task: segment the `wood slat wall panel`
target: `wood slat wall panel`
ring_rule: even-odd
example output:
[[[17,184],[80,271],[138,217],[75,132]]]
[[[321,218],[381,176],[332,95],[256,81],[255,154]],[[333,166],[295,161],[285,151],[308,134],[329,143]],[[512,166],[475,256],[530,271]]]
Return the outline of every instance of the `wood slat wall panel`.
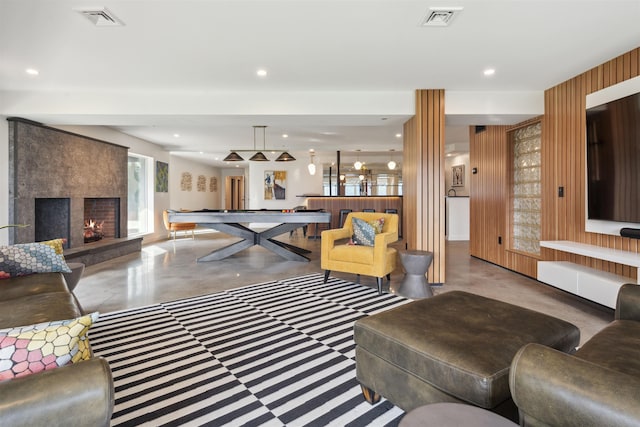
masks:
[[[585,213],[586,187],[584,179],[586,171],[586,157],[584,148],[586,95],[609,86],[639,75],[640,63],[640,48],[638,48],[545,91],[545,112],[546,124],[560,131],[545,133],[542,147],[556,146],[556,150],[547,150],[543,156],[545,163],[552,162],[555,166],[549,175],[545,174],[545,178],[554,182],[556,187],[566,182],[565,200],[543,204],[543,240],[571,240],[611,248],[638,252],[638,241],[618,236],[611,236],[585,232]],[[544,259],[567,260],[618,274],[635,278],[635,269],[622,265],[554,251],[543,251]],[[546,224],[558,223],[555,233]],[[556,196],[545,189],[545,199]]]
[[[387,209],[397,209],[400,218],[399,225],[400,236],[403,234],[402,222],[403,202],[403,197],[399,196],[388,196],[384,197],[380,196],[350,197],[344,196],[329,196],[327,197],[309,197],[307,200],[307,209],[323,209],[331,214],[331,222],[328,226],[324,224],[319,225],[318,235],[320,230],[329,228],[333,229],[341,227],[339,223],[340,219],[339,213],[340,209],[350,209],[356,212],[362,211],[366,208],[371,208],[378,212],[383,212]],[[309,235],[316,235],[315,224],[309,224]]]
[[[505,227],[506,216],[509,209],[509,201],[506,174],[509,167],[507,160],[506,126],[487,126],[485,130],[476,134],[474,128],[470,128],[470,151],[471,169],[477,168],[477,173],[472,173],[470,177],[470,212],[471,216],[470,231],[470,253],[474,256],[504,266],[506,253],[504,249],[508,234]],[[498,243],[500,237],[503,243]]]
[[[640,75],[640,48],[637,48],[545,91],[542,139],[542,240],[569,240],[640,253],[640,241],[633,239],[585,232],[585,212],[586,186],[585,182],[586,154],[584,146],[586,95],[630,78]],[[507,163],[508,152],[499,146],[507,142],[498,135],[508,130],[490,126],[483,133],[477,134],[470,128],[470,149],[471,167],[478,167],[478,175],[471,175],[471,197],[470,254],[529,276],[536,277],[536,259],[507,251],[506,245],[496,245],[496,235],[508,235],[503,227],[508,227],[508,178],[503,172],[509,170]],[[635,268],[543,248],[541,252],[541,260],[565,260],[637,279]],[[560,186],[565,188],[565,196],[561,198],[556,195]]]

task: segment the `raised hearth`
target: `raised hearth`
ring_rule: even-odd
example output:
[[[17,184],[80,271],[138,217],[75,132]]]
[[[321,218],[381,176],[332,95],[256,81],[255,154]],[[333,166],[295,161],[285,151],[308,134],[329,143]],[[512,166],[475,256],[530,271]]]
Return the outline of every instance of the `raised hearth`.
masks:
[[[142,237],[105,239],[95,242],[86,244],[81,247],[73,248],[64,250],[64,257],[67,262],[77,262],[85,264],[87,266],[95,264],[115,258],[137,252],[141,251]]]

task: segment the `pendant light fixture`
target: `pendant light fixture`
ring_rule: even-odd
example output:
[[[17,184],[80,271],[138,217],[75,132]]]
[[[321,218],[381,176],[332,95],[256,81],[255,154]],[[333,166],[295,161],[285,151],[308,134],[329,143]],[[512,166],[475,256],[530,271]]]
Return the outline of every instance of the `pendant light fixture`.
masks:
[[[282,153],[274,160],[277,162],[295,161],[296,159],[291,155],[287,152],[286,151]]]
[[[397,165],[395,161],[393,159],[393,152],[396,151],[392,149],[390,150],[391,154],[391,159],[387,164],[389,170],[395,170],[395,169]]]
[[[231,150],[231,153],[225,157],[224,161],[245,161],[237,152],[256,152],[248,159],[251,161],[270,161],[262,151],[267,151],[271,151],[266,149],[266,125],[253,125],[254,133],[254,145],[253,149],[243,149]],[[286,150],[281,153],[275,161],[281,162],[286,161],[295,161],[296,159],[291,155]],[[263,146],[261,152],[256,145],[256,135],[257,129],[261,129],[262,131]]]
[[[254,151],[256,148],[256,129],[258,128],[262,129],[263,137],[263,150],[265,150],[266,140],[266,126],[262,125],[263,126],[253,126],[254,132]],[[269,161],[269,159],[260,151],[258,151],[248,160],[253,161]]]
[[[354,161],[354,167],[356,170],[360,170],[362,168],[363,164],[359,159],[359,154],[360,150],[356,150],[357,154],[357,159],[355,163]]]
[[[228,162],[244,161],[244,160],[237,152],[233,151],[231,151],[231,153],[224,158],[223,161]]]
[[[315,175],[316,171],[316,166],[314,162],[315,154],[314,150],[312,148],[310,151],[310,162],[308,165],[308,170],[310,175]]]

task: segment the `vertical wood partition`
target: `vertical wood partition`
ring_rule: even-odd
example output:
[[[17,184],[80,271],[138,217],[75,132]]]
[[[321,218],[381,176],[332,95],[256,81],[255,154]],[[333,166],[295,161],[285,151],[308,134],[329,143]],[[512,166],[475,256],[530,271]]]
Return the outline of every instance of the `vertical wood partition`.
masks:
[[[445,283],[445,226],[444,161],[445,120],[444,111],[445,90],[417,90],[416,95],[416,116],[404,124],[403,171],[403,183],[405,223],[406,228],[405,235],[408,249],[426,250],[434,253],[434,259],[428,273],[428,280],[433,283]]]

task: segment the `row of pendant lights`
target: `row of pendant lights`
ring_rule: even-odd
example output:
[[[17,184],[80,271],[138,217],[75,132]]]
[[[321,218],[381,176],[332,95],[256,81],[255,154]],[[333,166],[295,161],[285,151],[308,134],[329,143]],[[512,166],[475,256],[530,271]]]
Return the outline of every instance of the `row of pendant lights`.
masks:
[[[257,129],[261,129],[263,134],[263,151],[267,151],[265,147],[266,145],[266,126],[262,125],[254,125],[254,150],[233,150],[222,160],[231,162],[240,161],[244,161],[244,158],[239,155],[237,151],[255,151],[252,157],[249,158],[249,161],[270,161],[263,152],[258,150],[256,147],[256,133]],[[308,165],[308,170],[310,175],[315,175],[316,171],[315,158],[315,153],[312,149],[310,152],[310,161]],[[274,160],[277,162],[295,161],[296,159],[285,150]],[[364,164],[358,157],[353,167],[357,170],[361,170]],[[394,170],[398,164],[392,159],[387,164],[389,170]],[[390,150],[392,153],[396,150]],[[358,154],[361,150],[357,150]]]
[[[358,157],[357,156],[357,160],[354,162],[354,166],[355,170],[361,170],[364,165],[364,163],[360,161]],[[397,165],[396,163],[392,158],[387,164],[389,170],[395,170],[395,169]],[[395,150],[391,149],[390,151],[392,154]],[[355,150],[359,153],[361,151],[359,150]]]
[[[266,126],[261,125],[259,126],[253,126],[254,130],[254,150],[232,150],[229,155],[227,155],[222,161],[244,161],[244,158],[239,155],[237,151],[255,151],[255,154],[249,158],[249,161],[270,161],[261,150],[260,152],[256,147],[256,130],[261,128],[263,135],[263,146],[262,150],[267,151],[265,147],[266,145]],[[290,154],[285,150],[274,161],[279,162],[295,161],[296,159]]]

